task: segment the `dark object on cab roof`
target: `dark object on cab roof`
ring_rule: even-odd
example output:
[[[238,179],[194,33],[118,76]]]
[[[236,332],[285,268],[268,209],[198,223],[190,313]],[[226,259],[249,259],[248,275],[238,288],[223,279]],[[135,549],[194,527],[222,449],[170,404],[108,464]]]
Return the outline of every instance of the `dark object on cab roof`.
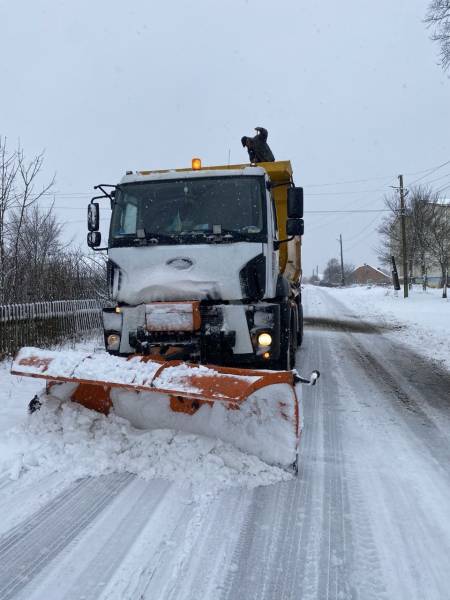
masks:
[[[257,135],[251,137],[243,136],[241,139],[242,146],[247,148],[250,160],[251,163],[270,162],[274,162],[275,158],[267,142],[268,133],[266,129],[261,127],[256,127]]]

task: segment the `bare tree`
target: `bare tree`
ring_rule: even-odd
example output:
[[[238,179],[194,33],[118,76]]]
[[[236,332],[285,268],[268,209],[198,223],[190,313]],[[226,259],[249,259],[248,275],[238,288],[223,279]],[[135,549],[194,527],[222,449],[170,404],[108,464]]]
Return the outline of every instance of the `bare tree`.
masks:
[[[6,250],[8,227],[8,218],[10,210],[14,205],[15,201],[15,181],[18,167],[17,158],[17,152],[10,153],[7,148],[7,139],[0,136],[0,302],[3,301],[5,287],[6,261]]]
[[[440,45],[440,51],[441,63],[445,71],[449,67],[450,63],[450,0],[432,0],[429,5],[425,21],[432,30],[432,34],[431,39],[439,43]]]
[[[39,200],[47,195],[54,183],[54,179],[45,184],[40,183],[44,157],[43,152],[28,161],[20,147],[10,153],[5,138],[0,137],[0,303],[19,303],[31,301],[73,299],[97,297],[107,301],[106,259],[91,253],[87,254],[63,241],[62,232],[63,228],[53,211],[53,206],[46,210],[40,209]]]
[[[441,270],[441,286],[445,289],[447,281],[447,275],[450,253],[450,205],[438,199],[433,202],[433,217],[429,226],[429,245],[431,254],[436,262],[438,263]]]
[[[62,229],[51,209],[43,211],[36,204],[23,211],[19,210],[12,217],[10,223],[11,249],[11,256],[10,260],[12,267],[8,276],[8,296],[9,302],[21,302],[36,298],[42,299],[41,290],[48,289],[48,281],[46,281],[47,267],[53,256],[57,256],[65,250],[59,238]]]
[[[410,239],[411,248],[410,271],[411,273],[413,264],[420,265],[421,274],[423,279],[424,285],[426,288],[426,276],[429,264],[433,261],[433,254],[431,246],[430,231],[433,222],[435,210],[434,199],[435,196],[429,187],[420,186],[412,189],[411,197],[409,203],[409,212],[407,216],[408,227],[407,228]]]
[[[439,265],[443,278],[448,261],[450,238],[450,207],[441,200],[438,193],[432,191],[431,187],[419,186],[411,189],[406,199],[406,236],[409,271],[412,272],[414,266],[419,266],[424,282],[429,266]],[[398,194],[385,198],[386,205],[392,212],[382,222],[378,230],[381,237],[381,243],[378,249],[379,258],[386,264],[390,263],[391,255],[401,256],[400,211]]]
[[[43,165],[44,156],[43,152],[38,155],[29,161],[26,160],[22,149],[19,147],[17,154],[17,173],[19,177],[21,188],[20,193],[17,198],[17,203],[15,237],[12,253],[12,258],[14,274],[13,285],[15,286],[17,282],[19,251],[19,246],[21,235],[21,229],[27,210],[49,191],[54,184],[54,178],[47,184],[42,186],[41,191],[35,192],[36,181],[39,175]]]
[[[44,211],[36,204],[27,209],[21,217],[17,212],[10,221],[11,238],[17,240],[17,232],[20,224],[20,242],[17,248],[17,268],[10,270],[6,278],[7,285],[4,302],[19,303],[32,301],[95,298],[107,301],[106,258],[84,254],[80,248],[69,247],[62,239],[63,226],[58,221],[51,207]],[[14,280],[17,285],[11,285]]]
[[[341,284],[342,278],[340,261],[336,258],[333,258],[328,261],[323,274],[323,278],[324,282],[334,285]],[[353,272],[355,268],[353,264],[344,263],[344,275],[345,281],[349,281],[350,276]]]
[[[20,281],[19,272],[23,271],[20,266],[20,255],[21,231],[29,208],[48,192],[53,184],[53,180],[36,191],[41,170],[43,165],[44,155],[40,154],[29,161],[25,158],[24,152],[20,146],[11,153],[8,149],[6,139],[0,137],[0,302],[6,302],[12,291]]]

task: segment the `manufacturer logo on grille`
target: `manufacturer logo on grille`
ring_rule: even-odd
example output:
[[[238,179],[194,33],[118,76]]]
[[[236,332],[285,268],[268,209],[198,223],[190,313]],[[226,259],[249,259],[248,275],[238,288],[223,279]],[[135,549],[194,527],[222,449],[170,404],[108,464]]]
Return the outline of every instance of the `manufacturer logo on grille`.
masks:
[[[179,257],[175,258],[172,258],[165,263],[169,266],[178,270],[184,270],[188,269],[193,266],[194,262],[190,259],[185,257]]]

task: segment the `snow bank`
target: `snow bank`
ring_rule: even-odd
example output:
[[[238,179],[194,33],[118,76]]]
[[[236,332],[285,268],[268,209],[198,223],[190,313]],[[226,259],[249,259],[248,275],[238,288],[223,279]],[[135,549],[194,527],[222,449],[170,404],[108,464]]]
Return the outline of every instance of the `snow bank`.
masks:
[[[374,286],[356,286],[348,288],[327,288],[326,293],[331,295],[338,300],[364,320],[387,326],[397,330],[390,334],[412,348],[417,352],[442,363],[450,369],[450,301],[442,298],[442,290],[436,289],[430,289],[426,292],[415,286],[407,299],[403,299],[403,290],[397,293],[394,289]]]
[[[26,419],[28,404],[33,397],[42,390],[45,385],[43,381],[26,377],[15,377],[10,374],[11,360],[0,361],[0,433],[22,422]]]
[[[244,454],[227,443],[201,435],[182,433],[169,429],[160,429],[148,431],[137,430],[126,420],[113,414],[106,417],[72,402],[62,401],[55,397],[48,397],[41,410],[28,417],[24,423],[5,433],[0,443],[1,468],[15,478],[25,473],[34,472],[39,476],[57,471],[69,480],[115,472],[131,472],[145,479],[161,478],[174,481],[182,481],[191,484],[194,490],[205,492],[215,491],[232,486],[256,487],[290,479],[292,475],[281,469],[269,466],[255,457]],[[60,389],[69,394],[74,384],[64,384]]]
[[[26,420],[28,404],[35,395],[41,393],[45,386],[45,381],[28,377],[14,376],[10,373],[12,362],[11,358],[0,361],[0,433]],[[98,345],[98,339],[88,339],[76,344],[77,351],[84,352],[93,352]],[[64,351],[72,352],[73,348],[72,343],[54,352],[57,355],[62,356]]]

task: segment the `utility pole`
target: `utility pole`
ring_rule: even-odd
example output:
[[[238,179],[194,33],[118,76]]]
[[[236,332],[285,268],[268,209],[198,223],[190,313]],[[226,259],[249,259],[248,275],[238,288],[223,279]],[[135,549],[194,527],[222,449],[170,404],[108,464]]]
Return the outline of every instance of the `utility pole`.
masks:
[[[400,206],[401,231],[402,247],[403,279],[404,298],[408,298],[408,285],[407,262],[407,244],[406,240],[405,207],[405,196],[403,184],[403,175],[399,175]]]
[[[448,263],[445,269],[445,276],[443,284],[443,291],[442,298],[447,298],[447,291],[448,273]]]
[[[340,241],[340,248],[341,268],[341,285],[344,286],[345,286],[344,266],[343,257],[343,251],[342,238],[342,234],[340,234],[339,243]]]

